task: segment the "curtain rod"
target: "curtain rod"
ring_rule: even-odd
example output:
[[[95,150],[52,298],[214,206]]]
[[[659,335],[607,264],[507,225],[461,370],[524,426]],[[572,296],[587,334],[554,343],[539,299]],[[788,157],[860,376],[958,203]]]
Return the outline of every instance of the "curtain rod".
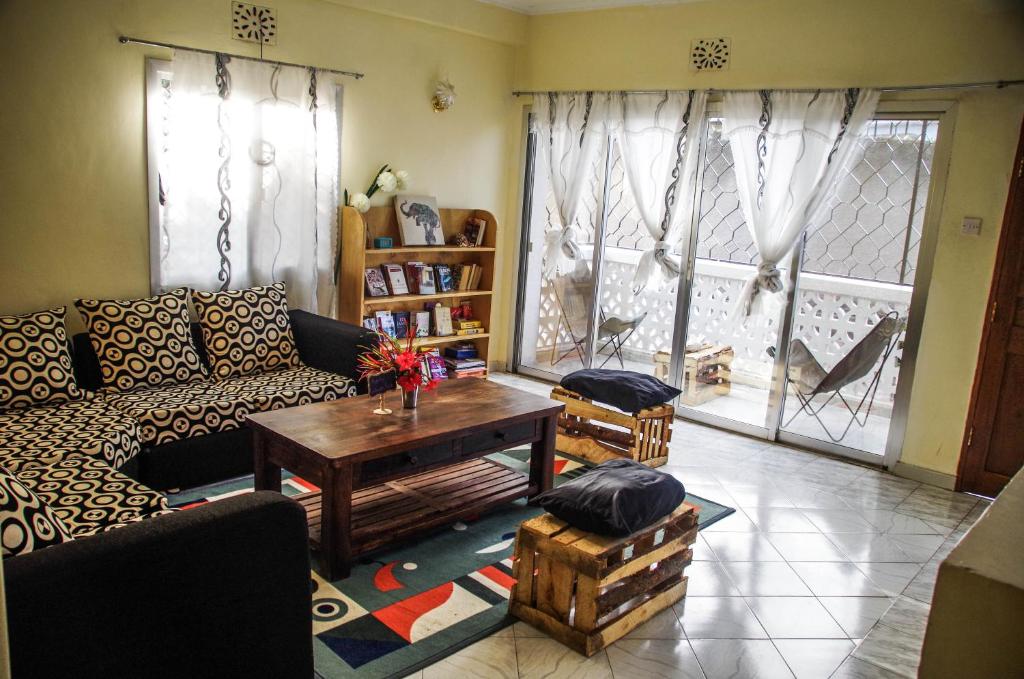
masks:
[[[127,44],[131,43],[173,49],[177,49],[207,54],[223,54],[234,59],[260,62],[284,66],[303,68],[313,68],[325,72],[351,77],[357,80],[364,77],[364,73],[319,67],[247,56],[185,46],[135,38],[126,36],[120,36],[117,41],[122,44]]]
[[[913,91],[965,89],[992,87],[999,89],[1024,84],[1024,79],[1005,80],[935,85],[916,85],[885,87],[877,88],[881,92]],[[513,90],[512,96],[525,96],[557,93],[572,94],[582,94],[590,92],[599,93],[656,94],[675,91],[677,92],[689,90],[669,89],[631,90],[545,90],[535,91]],[[739,92],[758,92],[762,89],[746,89],[713,88],[706,90],[710,93]],[[825,89],[845,89],[847,88],[835,88],[794,89],[784,88],[764,88],[767,89],[779,89],[787,91],[812,93]]]

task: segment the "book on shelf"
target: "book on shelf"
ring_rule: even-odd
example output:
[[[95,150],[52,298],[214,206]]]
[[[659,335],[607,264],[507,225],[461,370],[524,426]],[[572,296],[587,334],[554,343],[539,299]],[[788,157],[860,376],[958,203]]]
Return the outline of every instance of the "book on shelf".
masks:
[[[459,359],[446,358],[445,362],[450,370],[468,370],[483,367],[485,367],[485,361],[479,358]]]
[[[418,311],[415,315],[415,336],[420,338],[429,337],[430,333],[430,311]]]
[[[453,274],[451,268],[445,264],[434,264],[434,270],[436,275],[437,289],[438,292],[449,292],[454,290]]]
[[[376,317],[371,316],[369,317],[364,317],[362,320],[362,324],[365,329],[375,332],[380,332],[380,326]]]
[[[465,359],[476,358],[478,354],[477,346],[469,342],[461,341],[444,348],[444,354],[446,358],[455,359]]]
[[[461,329],[480,328],[484,327],[482,321],[470,319],[461,318],[453,321],[454,326],[457,330]]]
[[[434,294],[437,292],[434,275],[434,267],[430,265],[423,265],[418,268],[419,274],[419,294]]]
[[[424,376],[429,379],[448,379],[448,374],[447,367],[437,348],[421,348],[419,351],[421,358],[424,362],[427,369]]]
[[[454,334],[451,317],[450,308],[444,306],[439,304],[435,306],[433,310],[434,316],[434,321],[435,335],[440,337],[447,336]]]
[[[423,266],[423,262],[408,262],[405,265],[407,283],[411,294],[420,294],[419,285],[420,272],[419,269]]]
[[[370,267],[365,269],[364,274],[368,294],[372,297],[388,296],[388,288],[381,270],[375,267]]]
[[[486,376],[487,372],[486,368],[481,367],[470,370],[450,372],[449,374],[449,378],[459,379],[475,377],[481,377]]]
[[[467,220],[464,234],[466,238],[472,246],[481,246],[483,242],[486,225],[486,221],[479,218],[471,218]]]
[[[403,295],[410,294],[402,264],[383,264],[382,269],[386,280],[388,289],[392,295]]]
[[[396,331],[394,319],[391,311],[387,310],[374,312],[381,332],[388,335],[393,338],[396,337]]]
[[[460,329],[454,331],[457,336],[469,336],[483,334],[486,332],[482,327],[480,328],[472,328]]]
[[[392,313],[394,321],[396,337],[402,340],[410,336],[410,311],[397,311]]]

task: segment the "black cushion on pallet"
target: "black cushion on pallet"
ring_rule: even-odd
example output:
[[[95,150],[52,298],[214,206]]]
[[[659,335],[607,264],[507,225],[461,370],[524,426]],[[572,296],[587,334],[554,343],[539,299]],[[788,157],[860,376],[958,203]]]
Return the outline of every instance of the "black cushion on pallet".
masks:
[[[617,459],[602,463],[583,475],[538,495],[536,501],[542,508],[573,526],[588,532],[611,536],[626,536],[638,531],[674,511],[684,500],[686,493],[683,484],[669,474],[658,471],[632,460]]]
[[[589,399],[610,405],[627,413],[636,413],[642,409],[669,402],[682,392],[650,375],[629,371],[601,369],[586,369],[573,372],[563,378],[560,385]]]

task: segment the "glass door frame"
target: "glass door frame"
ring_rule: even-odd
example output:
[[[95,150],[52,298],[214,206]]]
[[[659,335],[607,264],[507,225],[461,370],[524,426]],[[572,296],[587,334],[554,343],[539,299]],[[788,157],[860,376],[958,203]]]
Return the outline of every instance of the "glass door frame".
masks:
[[[873,119],[883,120],[918,119],[939,122],[927,200],[925,206],[909,318],[899,350],[901,354],[898,378],[884,454],[880,455],[782,430],[782,422],[788,387],[786,378],[795,313],[794,304],[804,249],[803,238],[794,248],[787,271],[786,298],[781,309],[776,355],[774,360],[764,425],[757,425],[694,409],[675,400],[677,417],[769,441],[793,445],[890,469],[898,463],[905,435],[913,381],[939,232],[955,122],[956,102],[890,99],[880,102]],[[696,265],[700,215],[700,198],[705,170],[708,120],[721,114],[721,102],[711,101],[700,133],[696,175],[692,187],[690,231],[681,254],[684,267],[677,289],[675,317],[668,382],[678,388],[682,386],[685,366],[685,349]],[[536,161],[536,139],[527,128],[518,276],[511,365],[512,371],[546,380],[558,380],[561,376],[553,372],[524,365],[520,362],[525,306],[525,282],[532,245],[530,235],[533,206],[533,184]],[[591,266],[594,280],[593,299],[600,300],[603,262],[603,241],[607,225],[607,205],[612,148],[606,143],[604,190],[595,232]],[[590,368],[597,347],[600,303],[596,303],[588,320],[583,365]]]
[[[938,122],[928,193],[921,228],[922,237],[918,253],[906,327],[898,349],[901,353],[898,378],[884,451],[881,455],[783,430],[781,426],[786,393],[775,388],[775,380],[784,375],[788,364],[788,349],[795,312],[792,303],[798,283],[803,250],[802,243],[795,250],[790,264],[787,297],[787,307],[779,344],[786,347],[786,362],[776,360],[771,398],[777,400],[777,417],[769,423],[774,425],[770,440],[831,454],[891,469],[898,463],[905,438],[913,383],[939,234],[956,117],[956,103],[948,101],[889,100],[880,102],[874,120],[897,120],[914,119]]]

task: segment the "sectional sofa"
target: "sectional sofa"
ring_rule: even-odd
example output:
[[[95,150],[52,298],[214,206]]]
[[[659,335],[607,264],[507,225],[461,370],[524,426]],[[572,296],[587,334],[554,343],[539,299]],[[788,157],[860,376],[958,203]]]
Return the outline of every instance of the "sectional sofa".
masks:
[[[277,309],[277,323],[287,325],[297,355],[272,370],[253,369],[236,376],[209,354],[205,340],[220,341],[193,322],[188,329],[208,377],[121,390],[113,389],[96,350],[95,334],[107,328],[100,324],[66,342],[79,398],[0,409],[0,517],[11,530],[19,530],[4,511],[23,496],[35,504],[30,522],[60,526],[35,537],[36,547],[8,556],[6,535],[4,569],[13,676],[231,676],[308,677],[312,675],[308,538],[304,512],[298,504],[277,493],[253,493],[178,512],[170,509],[161,490],[187,487],[252,472],[252,446],[244,418],[250,413],[355,395],[360,389],[355,378],[357,354],[373,340],[367,330],[301,311],[286,311],[287,322]],[[0,323],[0,372],[19,368]],[[0,398],[10,391],[0,373]],[[253,351],[266,353],[262,341]],[[37,387],[26,383],[26,395]]]

